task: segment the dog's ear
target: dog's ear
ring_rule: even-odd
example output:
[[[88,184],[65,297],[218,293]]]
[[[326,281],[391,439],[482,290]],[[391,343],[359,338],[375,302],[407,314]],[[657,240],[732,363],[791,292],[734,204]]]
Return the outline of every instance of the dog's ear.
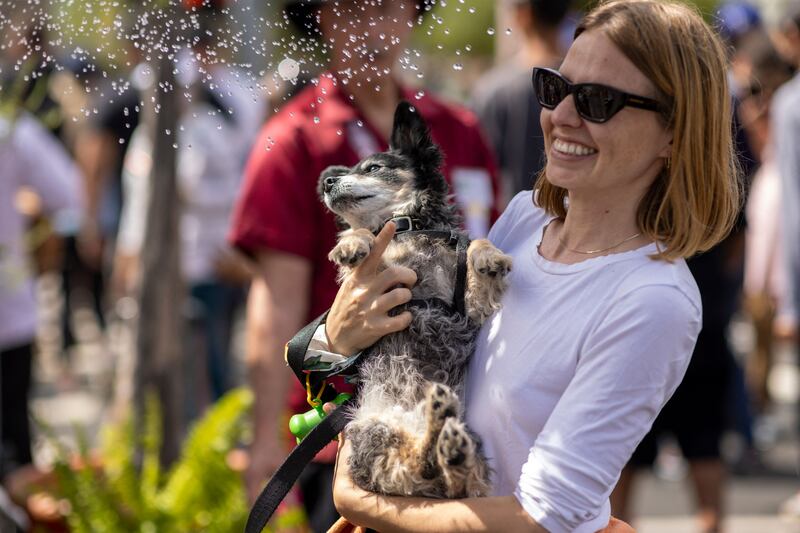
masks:
[[[350,173],[350,168],[342,166],[330,166],[321,173],[318,182],[317,191],[320,198],[324,198],[324,191],[323,186],[325,178],[333,176],[342,176]]]
[[[429,129],[420,114],[406,101],[401,101],[395,110],[393,129],[390,144],[390,148],[408,156],[418,167],[420,180],[431,180],[424,185],[438,189],[442,188],[446,189],[446,184],[438,171],[442,162],[442,155],[440,149],[432,140]]]

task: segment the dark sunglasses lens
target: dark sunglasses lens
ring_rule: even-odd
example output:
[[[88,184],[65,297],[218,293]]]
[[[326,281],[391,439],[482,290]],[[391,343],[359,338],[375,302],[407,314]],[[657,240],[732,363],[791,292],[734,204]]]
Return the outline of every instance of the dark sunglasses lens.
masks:
[[[567,95],[567,83],[555,74],[544,70],[539,70],[536,75],[535,86],[538,101],[543,107],[551,109],[555,108]]]
[[[606,121],[612,117],[620,108],[620,100],[619,95],[609,88],[599,85],[589,85],[580,86],[575,93],[576,110],[586,119],[591,121],[602,122]]]

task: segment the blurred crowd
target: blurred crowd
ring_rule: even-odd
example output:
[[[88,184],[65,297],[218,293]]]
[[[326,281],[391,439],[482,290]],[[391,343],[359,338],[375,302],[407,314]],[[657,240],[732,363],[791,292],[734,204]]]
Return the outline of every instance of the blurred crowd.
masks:
[[[283,345],[294,332],[329,306],[336,291],[335,274],[326,257],[337,231],[315,194],[319,170],[330,164],[352,165],[363,156],[386,148],[397,94],[409,99],[421,110],[446,154],[445,173],[472,237],[484,236],[510,197],[531,187],[544,162],[543,137],[531,85],[531,66],[558,67],[579,13],[565,0],[510,0],[497,3],[497,16],[512,23],[511,44],[468,90],[469,100],[455,105],[452,95],[400,81],[410,73],[391,74],[410,31],[402,16],[415,21],[418,14],[398,6],[414,2],[368,3],[385,28],[361,31],[368,21],[348,21],[359,42],[319,22],[305,3],[287,1],[288,15],[302,34],[321,34],[329,44],[328,69],[302,76],[271,73],[271,80],[292,79],[269,93],[255,90],[215,40],[213,7],[177,63],[175,74],[179,91],[176,132],[156,132],[146,110],[157,72],[136,47],[127,51],[131,63],[124,88],[113,87],[89,64],[64,60],[64,69],[51,68],[42,31],[33,28],[17,46],[0,50],[0,307],[0,405],[2,409],[0,478],[32,461],[29,407],[38,318],[35,280],[46,272],[62,280],[61,343],[63,374],[68,381],[75,344],[75,309],[90,309],[101,328],[116,317],[119,302],[136,298],[142,281],[141,258],[147,243],[154,145],[167,142],[175,145],[180,269],[185,287],[183,349],[191,382],[186,417],[191,418],[243,380],[234,373],[233,339],[238,318],[243,319],[246,378],[256,394],[254,442],[246,481],[252,497],[290,449],[282,427],[287,411],[303,409],[304,393],[283,364]],[[613,515],[631,521],[630,496],[636,489],[637,471],[655,464],[663,442],[676,442],[688,465],[703,531],[720,531],[725,514],[724,493],[728,471],[762,468],[755,428],[773,407],[769,379],[776,343],[797,343],[797,310],[800,303],[800,81],[800,2],[789,2],[778,24],[766,24],[757,8],[741,1],[720,4],[714,20],[730,49],[729,81],[736,110],[731,132],[736,139],[747,200],[736,229],[720,246],[689,261],[703,297],[704,325],[686,378],[634,455],[612,497]],[[297,498],[305,503],[312,529],[322,531],[335,515],[330,496],[332,455],[323,453],[301,483]],[[743,361],[736,358],[730,344],[729,326],[735,317],[746,317],[754,332],[753,348]],[[358,47],[382,48],[383,32],[398,37],[359,71]],[[723,457],[721,441],[732,432],[741,444],[735,458]],[[329,71],[352,71],[351,83],[335,84]],[[800,517],[799,496],[786,503],[785,511]],[[434,2],[417,2],[424,17]],[[87,83],[107,90],[82,91]],[[26,74],[10,66],[32,65]]]

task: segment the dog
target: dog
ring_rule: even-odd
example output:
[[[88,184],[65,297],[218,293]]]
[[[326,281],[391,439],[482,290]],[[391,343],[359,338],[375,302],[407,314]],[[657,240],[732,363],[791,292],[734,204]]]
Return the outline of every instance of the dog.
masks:
[[[490,488],[490,470],[481,451],[481,442],[464,424],[461,403],[466,368],[481,324],[499,308],[513,261],[485,239],[472,241],[467,249],[464,313],[457,312],[448,306],[435,303],[454,299],[458,253],[446,240],[410,232],[407,237],[399,233],[384,251],[382,269],[398,264],[413,269],[419,278],[412,290],[413,301],[424,303],[410,307],[413,317],[409,329],[385,336],[363,354],[359,374],[360,394],[345,433],[354,446],[348,467],[355,483],[365,490],[382,494],[442,498],[486,496]],[[336,166],[327,168],[319,178],[319,192],[323,201],[345,227],[328,258],[338,265],[340,282],[347,278],[369,253],[377,233],[387,221],[397,216],[410,217],[417,229],[459,233],[460,218],[448,195],[448,186],[440,170],[442,155],[422,118],[408,102],[401,102],[396,109],[389,151],[367,157],[351,168]]]

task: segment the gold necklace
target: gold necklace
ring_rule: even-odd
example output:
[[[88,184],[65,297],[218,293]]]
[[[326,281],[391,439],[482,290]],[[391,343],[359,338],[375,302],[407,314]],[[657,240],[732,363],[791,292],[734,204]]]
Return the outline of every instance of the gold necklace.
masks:
[[[580,254],[589,255],[605,252],[611,250],[620,246],[625,243],[630,241],[642,235],[643,233],[639,232],[626,238],[614,245],[606,248],[596,250],[582,251],[573,249],[568,247],[559,234],[557,238],[561,244],[565,248],[569,251]]]

